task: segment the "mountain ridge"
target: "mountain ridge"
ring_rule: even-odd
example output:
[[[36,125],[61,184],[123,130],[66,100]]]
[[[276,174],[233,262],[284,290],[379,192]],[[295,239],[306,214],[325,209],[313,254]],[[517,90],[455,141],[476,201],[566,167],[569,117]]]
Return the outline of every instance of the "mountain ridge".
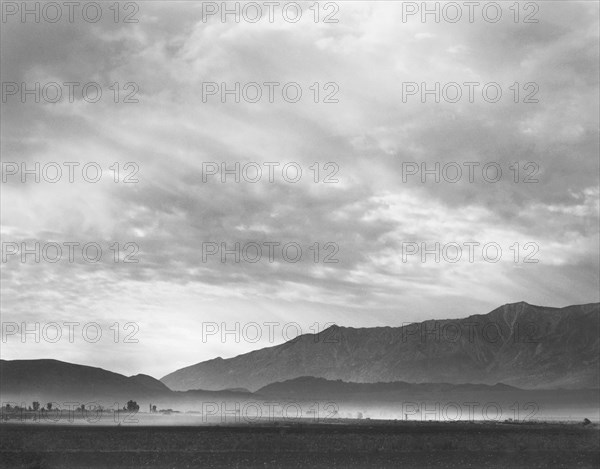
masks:
[[[256,350],[227,359],[213,359],[182,368],[161,378],[162,382],[177,390],[201,388],[214,390],[243,387],[253,391],[273,382],[291,379],[304,375],[357,382],[389,381],[438,382],[442,381],[480,383],[501,382],[523,388],[599,388],[598,356],[599,342],[598,335],[600,304],[592,303],[559,308],[531,305],[525,302],[505,304],[486,314],[478,314],[459,319],[429,320],[397,327],[354,328],[334,325],[317,334],[305,334],[283,344]],[[447,337],[430,339],[431,328],[439,330],[459,332],[457,340]],[[411,361],[422,368],[410,366]]]

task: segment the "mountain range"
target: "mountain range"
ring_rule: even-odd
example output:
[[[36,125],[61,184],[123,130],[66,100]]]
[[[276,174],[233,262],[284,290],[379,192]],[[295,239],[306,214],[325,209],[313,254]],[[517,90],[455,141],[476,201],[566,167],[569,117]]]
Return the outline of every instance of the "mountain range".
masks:
[[[358,409],[374,408],[373,415],[389,415],[395,413],[398,401],[459,402],[494,400],[501,403],[504,409],[510,409],[514,401],[533,402],[548,409],[564,409],[567,415],[572,408],[598,409],[600,304],[577,305],[564,308],[550,308],[518,303],[503,306],[489,313],[456,320],[433,320],[397,327],[356,328],[334,326],[318,334],[306,334],[280,345],[259,350],[228,359],[214,359],[175,371],[160,380],[141,374],[129,377],[99,368],[47,359],[37,360],[0,360],[0,392],[3,402],[82,402],[125,403],[132,398],[145,406],[153,402],[164,408],[198,409],[202,402],[266,402],[272,400],[303,402],[334,401],[351,416]]]
[[[131,399],[139,401],[162,401],[165,405],[177,403],[183,405],[201,400],[209,400],[217,397],[221,399],[238,399],[242,396],[251,395],[248,391],[221,391],[217,393],[209,391],[195,390],[184,392],[173,391],[157,379],[147,375],[140,374],[129,377],[99,368],[48,359],[38,360],[0,360],[0,394],[3,402],[11,402],[16,403],[37,401],[64,403],[71,401],[82,403],[99,402],[111,404],[115,402],[124,403]]]
[[[600,388],[599,358],[600,352],[600,307],[599,303],[556,308],[536,306],[522,302],[502,306],[485,315],[475,315],[462,319],[431,320],[398,327],[355,328],[334,326],[318,334],[305,334],[283,344],[258,350],[228,359],[217,358],[180,369],[163,377],[161,381],[173,390],[205,389],[212,390],[243,388],[255,391],[272,383],[307,376],[358,383],[369,383],[402,381],[416,383],[477,383],[493,385],[498,382],[527,389]]]
[[[99,405],[107,409],[120,409],[130,400],[135,400],[146,413],[153,404],[160,410],[172,409],[200,414],[187,422],[191,424],[237,422],[253,422],[257,411],[263,418],[288,419],[299,416],[310,419],[351,418],[364,417],[390,419],[425,419],[448,420],[463,418],[502,420],[506,418],[524,419],[567,419],[587,417],[599,418],[598,389],[566,390],[525,390],[506,385],[389,382],[381,383],[356,383],[310,377],[303,377],[267,385],[253,393],[243,390],[206,391],[202,390],[173,391],[156,379],[146,375],[128,377],[102,369],[52,360],[0,360],[0,390],[2,405],[29,407],[35,400],[43,404],[52,401],[54,409],[68,409],[84,405],[94,407]],[[186,422],[180,420],[151,421],[157,423]],[[14,415],[6,408],[7,415]]]

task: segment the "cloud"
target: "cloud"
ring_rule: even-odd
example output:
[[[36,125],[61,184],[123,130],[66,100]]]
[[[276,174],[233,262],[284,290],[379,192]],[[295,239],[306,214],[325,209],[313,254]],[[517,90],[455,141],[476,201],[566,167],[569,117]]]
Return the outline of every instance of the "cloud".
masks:
[[[103,90],[101,101],[88,103],[77,89],[74,102],[24,103],[12,95],[2,107],[2,158],[32,168],[56,162],[63,168],[63,178],[56,183],[9,176],[2,186],[2,240],[19,243],[99,242],[103,249],[102,261],[20,262],[17,254],[2,264],[2,321],[97,321],[107,328],[114,323],[137,322],[142,340],[130,349],[123,344],[30,344],[11,339],[2,350],[5,358],[49,356],[111,367],[119,353],[130,354],[120,371],[165,374],[177,366],[254,349],[255,343],[197,343],[197,333],[203,321],[298,321],[307,332],[310,324],[331,322],[355,326],[400,325],[405,321],[483,313],[505,302],[520,301],[557,306],[598,301],[598,69],[598,5],[552,3],[539,10],[539,23],[401,23],[401,6],[389,2],[340,4],[339,23],[315,23],[308,15],[299,22],[222,23],[214,16],[203,22],[200,7],[182,3],[166,9],[157,3],[140,5],[139,23],[2,24],[2,82],[97,82]],[[450,262],[416,254],[403,261],[407,242],[427,247],[469,242],[496,243],[504,250],[500,262],[488,262],[479,251],[477,261]],[[220,262],[218,254],[203,259],[203,242],[228,246],[270,243],[298,243],[304,254],[299,262],[289,262],[278,247],[269,263],[266,248],[259,262]],[[419,93],[402,100],[403,83],[459,83],[464,96],[458,103],[421,101]],[[258,103],[221,101],[219,94],[203,97],[203,83],[258,84],[264,96]],[[499,83],[503,94],[499,103],[486,102],[481,93],[484,83]],[[294,82],[302,89],[302,99],[292,104],[281,94],[285,84]],[[101,181],[88,183],[80,170],[91,161],[101,168]],[[221,182],[221,163],[231,170],[237,162],[249,171]],[[299,182],[290,183],[282,169],[287,163],[303,169]],[[138,263],[123,263],[126,243],[136,243]],[[66,181],[67,162],[77,162],[74,183]],[[480,82],[470,103],[465,82]],[[145,360],[158,347],[166,353],[155,363]],[[439,183],[431,172],[423,183],[421,169],[439,169]],[[204,180],[207,162],[220,170]],[[448,182],[457,166],[463,170],[458,182]],[[267,82],[278,82],[271,104]],[[263,171],[259,181],[249,182],[257,166]],[[114,242],[119,243],[120,262],[114,262]],[[535,263],[522,262],[536,247]],[[522,102],[527,96],[540,100],[536,103]],[[322,262],[330,253],[337,262]],[[497,167],[503,174],[492,182]],[[128,175],[139,182],[123,183]],[[122,102],[128,95],[139,102]],[[322,102],[328,95],[339,102]],[[338,183],[323,183],[328,176]]]

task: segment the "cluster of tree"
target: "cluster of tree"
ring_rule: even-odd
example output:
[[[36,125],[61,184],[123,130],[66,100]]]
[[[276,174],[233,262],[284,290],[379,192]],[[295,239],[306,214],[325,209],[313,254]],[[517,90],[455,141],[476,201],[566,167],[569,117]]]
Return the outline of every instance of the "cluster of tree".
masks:
[[[52,402],[47,403],[45,407],[41,405],[39,401],[33,401],[31,406],[27,407],[17,406],[19,405],[12,406],[8,402],[4,407],[8,410],[17,410],[40,411],[51,411],[53,406]]]
[[[53,408],[53,403],[49,402],[44,406],[41,405],[39,401],[33,401],[31,406],[25,407],[27,406],[12,405],[9,403],[4,404],[2,407],[7,410],[16,411],[33,411],[38,412],[51,411]],[[139,410],[139,406],[136,401],[129,400],[122,410],[131,412]],[[85,411],[85,404],[81,404],[76,410]],[[156,405],[152,406],[152,411],[156,413]],[[103,410],[105,409],[101,406],[99,406],[99,410]],[[98,410],[96,407],[95,410]]]
[[[9,403],[4,404],[2,408],[7,411],[30,411],[39,412],[52,411],[53,407],[53,403],[49,402],[44,406],[41,405],[39,401],[33,401],[31,406],[26,407],[24,406],[12,405]],[[126,405],[125,405],[119,410],[131,412],[138,412],[140,408],[139,404],[133,400],[129,400]],[[150,413],[165,412],[173,412],[171,408],[165,411],[161,410],[157,410],[157,406],[149,403],[149,409]],[[85,413],[85,404],[81,404],[81,406],[75,409]],[[101,412],[105,410],[102,406],[94,407],[94,410],[98,410]]]
[[[127,403],[127,405],[123,407],[123,411],[124,410],[132,412],[136,412],[139,411],[139,406],[136,401],[130,400]]]

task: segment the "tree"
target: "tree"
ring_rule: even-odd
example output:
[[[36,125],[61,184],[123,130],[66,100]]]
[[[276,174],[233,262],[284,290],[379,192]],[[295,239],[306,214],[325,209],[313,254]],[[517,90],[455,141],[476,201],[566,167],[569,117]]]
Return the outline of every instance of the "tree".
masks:
[[[131,400],[127,402],[127,405],[126,410],[130,411],[131,412],[136,412],[139,410],[139,406],[136,401]]]
[[[157,409],[157,407],[158,406],[154,405],[152,407],[152,412],[155,413],[156,413]]]
[[[52,406],[53,406],[52,402],[48,402],[46,406],[49,412],[50,411],[52,410]]]
[[[32,404],[33,408],[34,411],[38,411],[40,407],[40,403],[38,401],[34,401]]]

